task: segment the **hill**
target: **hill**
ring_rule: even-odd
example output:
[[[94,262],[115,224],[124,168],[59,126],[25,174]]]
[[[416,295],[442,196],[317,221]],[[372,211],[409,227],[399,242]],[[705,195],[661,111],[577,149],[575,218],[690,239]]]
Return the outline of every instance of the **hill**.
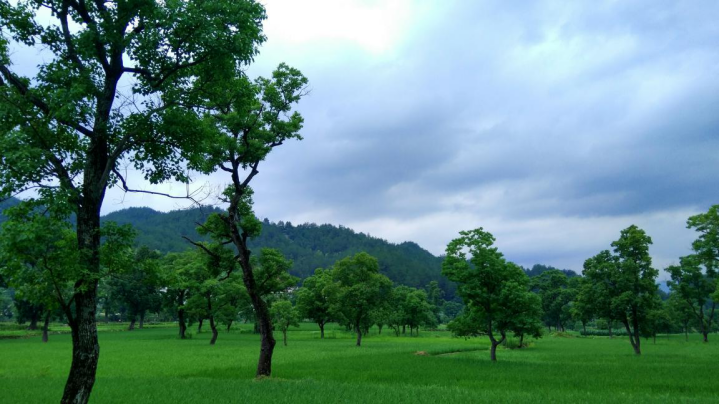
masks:
[[[293,261],[292,275],[304,278],[312,274],[316,268],[332,266],[339,259],[364,251],[378,259],[381,272],[397,283],[415,287],[423,287],[431,281],[437,281],[450,299],[454,294],[454,286],[440,274],[442,258],[436,257],[413,242],[406,242],[398,244],[390,243],[385,240],[367,235],[342,226],[308,223],[294,226],[291,222],[271,222],[265,218],[261,235],[250,242],[250,247],[256,250],[262,247],[276,248]],[[202,240],[195,229],[209,214],[218,210],[210,207],[202,207],[193,209],[173,211],[164,213],[155,211],[149,208],[130,208],[114,212],[104,216],[103,220],[110,220],[122,224],[131,224],[138,232],[137,245],[144,245],[163,252],[177,252],[185,250],[191,246],[181,236],[186,236],[194,240]]]

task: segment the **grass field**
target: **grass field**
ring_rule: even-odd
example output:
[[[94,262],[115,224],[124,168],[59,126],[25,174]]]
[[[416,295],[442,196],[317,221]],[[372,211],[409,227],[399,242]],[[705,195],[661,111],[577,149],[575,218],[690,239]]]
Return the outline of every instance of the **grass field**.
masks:
[[[196,334],[189,340],[178,340],[175,328],[152,328],[130,332],[100,332],[101,354],[97,381],[90,401],[98,403],[282,403],[428,403],[519,402],[719,402],[719,336],[708,344],[702,344],[698,335],[691,335],[688,343],[683,336],[658,337],[656,345],[643,339],[644,356],[636,357],[625,338],[565,338],[549,336],[537,341],[528,349],[498,351],[498,363],[490,363],[486,338],[467,340],[451,337],[447,332],[422,332],[419,337],[395,337],[387,332],[363,339],[363,347],[354,347],[354,336],[336,328],[327,331],[328,338],[321,341],[313,324],[303,324],[301,328],[290,332],[288,347],[283,346],[279,335],[273,363],[273,378],[257,381],[253,379],[260,339],[249,332],[245,324],[242,331],[221,332],[216,346],[209,346],[209,333]],[[70,364],[71,343],[69,334],[51,335],[49,344],[40,343],[40,336],[0,340],[0,403],[50,403],[59,401]],[[422,350],[428,355],[415,355]]]

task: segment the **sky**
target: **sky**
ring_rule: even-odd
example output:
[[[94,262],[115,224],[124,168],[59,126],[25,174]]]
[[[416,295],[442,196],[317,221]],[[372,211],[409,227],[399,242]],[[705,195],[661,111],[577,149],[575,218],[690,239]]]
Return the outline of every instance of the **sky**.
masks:
[[[496,244],[508,259],[526,267],[538,263],[580,271],[584,260],[609,247],[624,228],[636,223],[655,241],[650,251],[657,269],[678,262],[678,257],[688,254],[695,232],[686,228],[686,219],[719,203],[719,113],[719,2],[698,0],[683,2],[656,0],[591,1],[277,0],[265,0],[268,16],[263,29],[268,39],[248,73],[267,76],[281,61],[300,69],[310,81],[310,92],[296,108],[305,118],[302,142],[290,142],[273,151],[253,183],[257,215],[272,220],[339,224],[393,242],[413,241],[438,256],[459,231],[482,227],[496,236]],[[104,213],[132,206],[147,206],[163,211],[187,206],[174,200],[112,191],[105,200]],[[221,173],[207,177],[196,176],[195,185],[228,183]],[[150,189],[184,192],[184,185],[172,184]]]

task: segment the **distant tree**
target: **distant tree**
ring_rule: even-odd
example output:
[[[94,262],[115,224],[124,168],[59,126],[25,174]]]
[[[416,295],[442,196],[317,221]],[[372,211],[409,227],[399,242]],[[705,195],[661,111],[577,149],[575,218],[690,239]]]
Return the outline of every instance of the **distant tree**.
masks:
[[[687,228],[693,228],[701,234],[692,244],[693,254],[680,258],[680,265],[672,265],[665,270],[670,273],[672,279],[669,283],[670,288],[688,305],[694,315],[703,337],[704,342],[708,342],[708,335],[711,329],[715,314],[716,302],[719,298],[719,292],[717,288],[719,264],[719,205],[714,205],[705,213],[690,217],[687,221]]]
[[[506,339],[507,333],[512,332],[518,334],[531,333],[538,336],[541,313],[541,302],[539,297],[529,291],[529,279],[524,271],[518,266],[505,260],[502,254],[493,246],[495,239],[490,233],[480,228],[469,231],[460,231],[460,237],[453,240],[448,244],[442,273],[451,280],[458,283],[458,292],[465,304],[464,314],[450,323],[448,327],[454,334],[468,336],[487,335],[491,342],[490,356],[492,361],[496,361],[496,347]]]
[[[453,320],[460,315],[463,309],[463,305],[461,303],[453,301],[445,301],[442,306],[442,312],[444,316],[443,321],[447,322]]]
[[[692,309],[681,296],[675,293],[670,293],[669,297],[666,302],[668,315],[673,322],[680,324],[681,328],[685,335],[685,340],[688,341],[688,335],[690,327],[690,323],[696,318],[695,314]]]
[[[649,246],[652,242],[650,237],[642,230],[633,225],[621,231],[620,238],[612,243],[614,250],[614,256],[606,250],[585,262],[584,274],[593,285],[597,312],[609,319],[617,319],[624,325],[629,337],[632,347],[637,355],[641,355],[640,338],[641,328],[647,320],[649,312],[656,306],[657,286],[655,282],[658,271],[651,267],[651,258],[649,254]]]
[[[347,325],[352,327],[357,335],[356,346],[361,346],[362,330],[370,325],[373,310],[382,304],[389,296],[391,292],[391,281],[385,276],[379,273],[379,264],[375,258],[366,253],[359,253],[351,257],[344,258],[335,264],[332,271],[334,280],[338,287],[337,298],[332,310]]]
[[[716,303],[712,296],[717,292],[717,279],[715,273],[705,274],[701,266],[701,260],[699,256],[695,255],[690,255],[680,258],[680,265],[673,265],[666,268],[666,270],[670,275],[672,279],[668,283],[673,293],[684,302],[694,316],[694,319],[699,326],[699,330],[703,337],[703,342],[708,342],[708,336],[714,319]]]
[[[331,321],[331,308],[333,301],[336,297],[337,288],[334,287],[333,276],[331,270],[325,270],[318,267],[313,275],[305,279],[302,286],[297,292],[297,308],[302,318],[310,319],[319,325],[321,338],[324,339],[324,327],[327,322]]]
[[[583,332],[586,333],[586,324],[590,322],[595,316],[595,301],[593,300],[592,285],[585,277],[576,277],[577,280],[574,286],[576,293],[574,300],[572,303],[570,311],[572,318],[581,322]]]
[[[280,300],[275,302],[274,302],[270,310],[273,318],[273,323],[283,334],[283,341],[285,346],[287,346],[287,332],[290,326],[299,327],[299,316],[295,308],[289,300]]]
[[[436,326],[437,320],[433,310],[433,306],[428,301],[426,291],[419,289],[412,289],[407,295],[402,308],[405,315],[405,321],[410,330],[410,335],[412,335],[412,331],[416,330],[418,335],[420,326]]]
[[[159,253],[143,246],[136,251],[132,268],[110,280],[110,292],[112,297],[122,303],[126,308],[130,323],[128,330],[135,330],[136,321],[139,320],[139,328],[143,329],[146,313],[159,311],[161,304],[159,269]]]
[[[204,270],[205,262],[204,257],[197,251],[193,250],[189,250],[182,253],[170,253],[163,257],[160,267],[160,274],[161,282],[165,287],[163,293],[163,303],[165,307],[173,312],[177,315],[179,330],[179,337],[186,340],[187,320],[187,311],[186,304],[190,296],[192,291],[199,287],[193,274],[199,273]]]
[[[434,323],[437,324],[441,323],[442,319],[441,318],[442,306],[444,302],[444,298],[445,292],[441,289],[438,281],[432,281],[424,287],[427,294],[427,300],[431,307],[431,309],[434,315]]]
[[[569,280],[565,273],[555,269],[550,269],[531,279],[530,285],[533,291],[540,297],[546,325],[551,330],[551,326],[554,325],[558,331],[565,331],[565,322],[571,317],[570,308],[571,304],[575,297],[576,291],[569,287]]]
[[[666,333],[670,332],[673,324],[668,305],[663,302],[658,294],[655,297],[655,302],[652,308],[648,312],[645,320],[641,328],[641,334],[646,338],[652,338],[654,343],[656,343],[656,335],[662,332]]]

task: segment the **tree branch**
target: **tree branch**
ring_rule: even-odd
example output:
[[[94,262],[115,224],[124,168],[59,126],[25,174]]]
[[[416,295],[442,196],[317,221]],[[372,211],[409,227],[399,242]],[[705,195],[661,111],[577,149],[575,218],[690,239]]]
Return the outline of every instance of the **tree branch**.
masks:
[[[84,135],[91,138],[94,137],[94,132],[91,130],[82,126],[82,125],[52,116],[49,106],[39,98],[32,94],[26,85],[4,65],[0,65],[0,73],[7,81],[7,83],[0,78],[0,86],[5,86],[9,84],[19,92],[24,97],[44,113],[47,117],[51,118],[64,125],[70,127]]]

